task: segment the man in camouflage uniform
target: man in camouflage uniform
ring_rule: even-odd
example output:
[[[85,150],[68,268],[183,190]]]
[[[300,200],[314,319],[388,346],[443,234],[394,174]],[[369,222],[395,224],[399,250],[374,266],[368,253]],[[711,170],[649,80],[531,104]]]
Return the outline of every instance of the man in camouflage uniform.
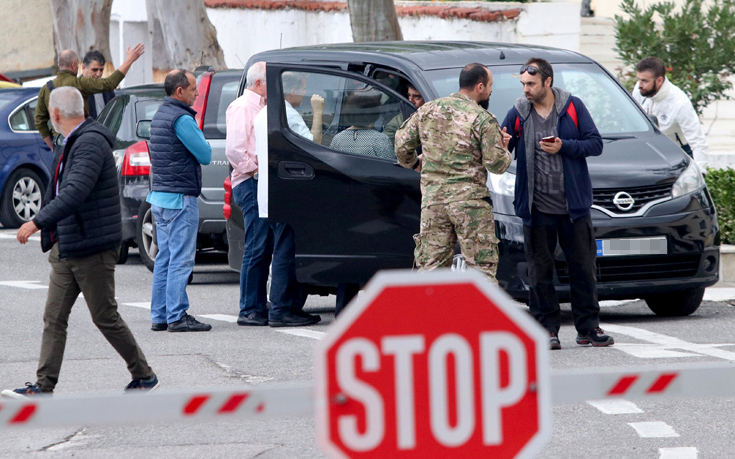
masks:
[[[502,133],[495,117],[486,110],[492,89],[492,75],[485,65],[474,63],[466,66],[460,74],[458,93],[426,103],[404,123],[396,134],[395,149],[398,160],[403,167],[416,169],[421,172],[422,209],[421,214],[420,233],[413,236],[416,243],[415,258],[418,268],[425,270],[451,266],[457,239],[468,265],[479,269],[495,282],[498,254],[492,206],[487,185],[487,171],[501,175],[509,166],[512,159],[506,147],[510,136]],[[416,151],[420,145],[423,151],[420,158]]]

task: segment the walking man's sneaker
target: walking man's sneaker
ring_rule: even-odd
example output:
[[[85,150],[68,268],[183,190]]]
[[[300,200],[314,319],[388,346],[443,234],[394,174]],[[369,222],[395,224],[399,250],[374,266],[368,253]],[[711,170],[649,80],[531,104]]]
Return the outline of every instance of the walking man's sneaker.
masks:
[[[268,319],[267,315],[263,315],[254,311],[249,314],[245,315],[239,315],[237,320],[237,324],[241,326],[268,326]]]
[[[208,324],[202,323],[198,321],[192,316],[185,313],[183,317],[179,320],[175,322],[168,324],[167,328],[169,332],[192,332],[207,331],[211,330],[212,326]]]
[[[168,324],[166,323],[152,323],[151,330],[154,331],[163,331],[167,330],[168,326]]]
[[[561,348],[561,344],[557,333],[550,333],[550,349],[553,350],[560,350]]]
[[[321,320],[320,316],[311,315],[307,313],[306,315],[297,314],[291,311],[290,311],[278,317],[269,317],[269,323],[270,327],[293,327],[314,325]]]
[[[576,340],[576,343],[580,345],[586,345],[590,344],[595,347],[602,347],[609,346],[614,344],[614,339],[610,336],[606,334],[602,329],[598,327],[592,330],[592,331],[585,335],[578,333]]]
[[[44,393],[38,385],[27,382],[25,387],[12,390],[4,390],[0,393],[3,397],[7,398],[20,399],[26,399],[30,397],[38,396],[43,395],[48,395],[51,393]]]
[[[154,374],[153,376],[147,379],[134,379],[124,388],[125,392],[134,392],[138,393],[149,392],[156,390],[159,386],[159,382],[157,376]]]

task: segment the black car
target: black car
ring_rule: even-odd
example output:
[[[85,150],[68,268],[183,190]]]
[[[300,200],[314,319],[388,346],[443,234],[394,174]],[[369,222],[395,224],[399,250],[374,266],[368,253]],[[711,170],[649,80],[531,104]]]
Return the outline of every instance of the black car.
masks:
[[[162,84],[151,84],[132,87],[116,91],[117,96],[107,104],[97,119],[109,128],[115,136],[113,151],[118,165],[123,224],[123,249],[121,253],[121,263],[125,260],[129,246],[139,246],[142,262],[152,271],[154,266],[157,249],[152,213],[145,199],[149,191],[150,156],[146,140],[150,137],[150,122],[163,102],[165,92]],[[225,154],[225,115],[227,107],[235,99],[242,71],[238,70],[214,71],[210,69],[196,72],[199,95],[193,107],[198,113],[196,119],[212,149],[212,160],[210,164],[202,167],[202,193],[198,200],[200,217],[197,250],[209,249],[226,250],[225,223],[222,211],[224,197],[223,180],[228,174],[229,163]]]
[[[571,51],[535,46],[469,42],[385,42],[326,45],[268,51],[251,56],[246,68],[258,61],[267,61],[269,156],[269,219],[293,225],[296,235],[297,279],[316,288],[333,288],[340,284],[364,284],[379,269],[411,268],[413,261],[413,235],[419,231],[420,200],[419,173],[396,166],[395,161],[352,154],[329,147],[331,138],[346,127],[341,117],[346,95],[358,88],[381,92],[382,112],[374,127],[378,131],[399,112],[406,118],[415,110],[405,97],[409,81],[428,101],[457,91],[460,69],[470,62],[481,62],[492,70],[494,82],[489,110],[502,120],[522,91],[519,69],[530,57],[541,57],[554,64],[554,84],[583,99],[605,142],[602,156],[587,158],[594,190],[592,217],[598,246],[597,269],[599,299],[643,298],[657,315],[689,315],[699,307],[706,287],[718,282],[720,233],[714,205],[697,165],[676,145],[663,135],[612,75],[592,59]],[[503,176],[491,175],[488,184],[492,196],[500,254],[497,278],[501,287],[517,300],[528,300],[528,273],[524,254],[522,222],[513,209],[515,162]],[[281,79],[285,71],[299,71],[307,76],[306,94],[319,93],[325,98],[322,144],[309,141],[288,130]],[[239,269],[242,252],[242,217],[236,206],[229,206],[230,267]],[[569,301],[569,274],[561,250],[557,248],[556,281],[561,301]],[[311,113],[307,102],[297,108],[310,126]]]

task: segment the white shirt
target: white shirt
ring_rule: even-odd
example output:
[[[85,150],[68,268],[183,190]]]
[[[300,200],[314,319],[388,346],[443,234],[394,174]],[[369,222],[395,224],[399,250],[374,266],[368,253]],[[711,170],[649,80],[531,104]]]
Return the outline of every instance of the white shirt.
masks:
[[[268,218],[268,137],[267,114],[267,105],[257,114],[254,120],[255,149],[258,163],[260,165],[257,191],[259,214],[259,218]],[[288,101],[285,101],[286,112],[288,124],[290,129],[297,134],[309,140],[313,140],[313,136],[304,121],[302,117],[291,105]]]
[[[688,96],[666,78],[656,94],[651,97],[645,97],[641,95],[638,82],[634,88],[632,94],[633,98],[641,105],[646,113],[655,115],[658,120],[659,128],[662,132],[679,145],[689,145],[692,150],[694,159],[702,171],[706,171],[707,161],[706,155],[709,152],[707,142],[703,133],[699,119]]]

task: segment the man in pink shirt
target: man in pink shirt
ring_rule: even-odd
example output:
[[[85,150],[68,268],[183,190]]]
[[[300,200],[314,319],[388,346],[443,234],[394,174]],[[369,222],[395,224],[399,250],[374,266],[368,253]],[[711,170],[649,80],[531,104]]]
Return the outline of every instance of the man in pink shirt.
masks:
[[[258,164],[256,155],[253,122],[258,112],[265,106],[267,97],[266,86],[266,71],[264,62],[257,62],[251,66],[247,73],[247,88],[244,93],[230,104],[226,113],[226,155],[233,169],[231,175],[233,199],[243,212],[245,239],[240,281],[240,310],[237,324],[263,326],[268,325],[268,317],[266,287],[272,251],[272,239],[269,235],[269,225],[267,220],[259,218],[257,199],[257,180]]]

